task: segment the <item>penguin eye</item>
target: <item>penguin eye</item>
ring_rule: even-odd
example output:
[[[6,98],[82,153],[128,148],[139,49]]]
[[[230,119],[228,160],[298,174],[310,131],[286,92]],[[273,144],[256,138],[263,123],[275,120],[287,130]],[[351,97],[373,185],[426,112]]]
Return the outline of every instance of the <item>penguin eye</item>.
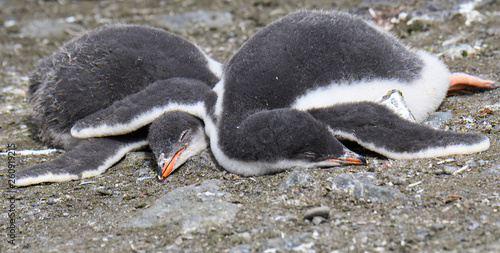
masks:
[[[307,151],[300,153],[299,156],[305,159],[313,160],[317,160],[319,158],[319,154],[315,152],[311,151]]]
[[[180,136],[179,140],[180,142],[184,141],[185,137],[187,137],[189,132],[189,129],[187,129],[183,131]]]

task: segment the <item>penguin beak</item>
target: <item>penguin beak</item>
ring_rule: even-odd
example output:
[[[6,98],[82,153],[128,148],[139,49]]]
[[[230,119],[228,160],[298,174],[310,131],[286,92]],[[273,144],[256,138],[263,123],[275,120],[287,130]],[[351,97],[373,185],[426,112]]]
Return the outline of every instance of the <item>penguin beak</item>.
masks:
[[[183,147],[174,154],[168,161],[163,164],[163,166],[160,165],[157,171],[158,176],[159,180],[163,180],[164,179],[173,171],[174,165],[177,159],[180,155],[180,154],[187,148]]]
[[[358,154],[346,149],[344,153],[341,157],[335,158],[331,158],[325,159],[328,161],[335,162],[341,165],[366,165],[367,163],[367,159],[362,156]]]

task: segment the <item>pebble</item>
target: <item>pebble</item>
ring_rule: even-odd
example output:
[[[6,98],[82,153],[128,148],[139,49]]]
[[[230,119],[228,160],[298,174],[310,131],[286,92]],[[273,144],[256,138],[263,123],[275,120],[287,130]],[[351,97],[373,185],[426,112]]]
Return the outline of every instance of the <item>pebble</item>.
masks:
[[[485,16],[475,9],[481,4],[482,0],[477,0],[475,1],[471,0],[469,1],[465,1],[457,6],[454,6],[450,8],[444,8],[440,5],[431,3],[420,8],[412,12],[410,16],[412,17],[407,23],[408,26],[420,25],[433,25],[442,23],[449,20],[454,16],[458,14],[463,15],[466,19],[464,23],[465,26],[469,26],[474,22],[482,22]]]
[[[407,179],[404,177],[400,177],[392,175],[391,176],[390,174],[388,178],[392,184],[397,185],[401,185],[405,184]]]
[[[438,129],[443,125],[443,123],[452,117],[452,113],[450,112],[432,112],[424,123],[424,124],[428,125],[433,128]]]
[[[317,207],[309,209],[304,213],[304,220],[307,220],[312,221],[315,217],[319,217],[325,219],[325,220],[329,218],[330,212],[330,208],[327,206],[319,206],[321,207]]]
[[[426,5],[410,13],[411,19],[407,21],[407,25],[411,27],[419,26],[418,27],[438,24],[448,20],[451,13],[447,10],[431,5]]]
[[[150,166],[151,162],[149,161],[144,161],[146,162],[142,165],[145,166],[141,168],[135,172],[139,177],[144,176],[149,174],[151,170],[149,168],[153,167],[151,164]]]
[[[262,242],[262,246],[266,249],[262,252],[316,252],[314,249],[314,242],[312,237],[312,233],[300,233],[302,234],[287,235],[280,237],[270,239]]]
[[[104,196],[113,195],[113,192],[111,190],[103,189],[97,189],[96,191],[98,195]]]
[[[292,221],[296,221],[298,219],[296,215],[288,214],[284,214],[286,215],[278,215],[273,217],[273,220],[283,222]]]
[[[281,191],[285,190],[296,184],[301,185],[306,185],[311,182],[311,177],[308,172],[302,169],[296,169],[292,171],[288,174],[288,175],[283,181],[281,185],[277,188]]]
[[[444,166],[443,169],[444,173],[450,175],[452,174],[460,168],[456,166]]]
[[[68,23],[63,19],[43,19],[41,20],[33,20],[25,25],[20,29],[21,35],[26,37],[33,38],[39,38],[64,39],[69,35],[74,36],[85,34],[86,30],[83,26],[75,23]]]
[[[219,185],[223,182],[217,179],[204,180],[200,185],[195,184],[179,188],[167,193],[155,201],[154,204],[132,219],[121,224],[122,227],[131,227],[144,228],[164,225],[170,227],[180,224],[180,232],[184,234],[197,231],[201,229],[224,225],[233,222],[239,209],[238,205],[226,201],[224,200],[230,198],[230,194],[220,190]]]
[[[386,202],[391,201],[395,199],[400,199],[405,200],[409,198],[404,195],[399,190],[387,187],[382,186],[378,186],[368,180],[374,181],[374,173],[368,173],[345,173],[338,176],[333,179],[332,189],[333,191],[346,193],[355,197],[363,198],[367,200],[374,201],[381,201]]]
[[[486,164],[486,163],[483,159],[479,159],[477,162],[477,164],[481,167],[485,166]]]
[[[314,225],[318,225],[328,220],[324,218],[319,216],[315,216],[312,220],[312,222]]]
[[[473,46],[468,44],[462,43],[458,44],[454,44],[450,45],[444,47],[444,52],[443,50],[442,54],[452,59],[461,58],[470,55],[478,54],[481,48],[480,45],[475,45]]]
[[[158,25],[164,26],[168,29],[173,32],[182,33],[186,33],[194,27],[201,26],[207,27],[211,29],[215,29],[224,27],[232,24],[233,20],[232,14],[228,12],[209,11],[203,10],[198,10],[198,11],[182,13],[178,14],[168,14],[162,15],[157,19]]]
[[[439,168],[435,170],[431,173],[434,173],[436,175],[440,175],[444,173],[444,170]]]
[[[493,164],[490,168],[485,170],[486,171],[481,172],[481,176],[486,177],[500,177],[500,163],[495,163],[497,164]]]
[[[251,246],[247,244],[241,244],[243,245],[239,245],[235,246],[229,250],[229,253],[247,253],[251,252]]]
[[[151,152],[139,151],[133,151],[135,152],[131,152],[127,153],[121,163],[125,165],[126,166],[138,166],[145,167],[147,166],[146,162],[151,160],[155,161],[154,156]],[[156,168],[156,165],[152,165],[153,168]]]
[[[4,26],[6,29],[8,33],[15,33],[19,32],[19,25],[17,21],[13,20],[8,20],[4,22]]]

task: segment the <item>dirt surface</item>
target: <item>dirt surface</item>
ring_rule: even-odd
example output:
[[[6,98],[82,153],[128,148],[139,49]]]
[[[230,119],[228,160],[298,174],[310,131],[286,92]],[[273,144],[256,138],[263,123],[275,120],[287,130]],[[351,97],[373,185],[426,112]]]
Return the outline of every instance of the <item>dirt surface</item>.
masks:
[[[280,189],[283,182],[293,171],[267,176],[246,178],[227,173],[215,166],[209,151],[190,160],[175,173],[162,182],[154,177],[152,156],[146,152],[134,152],[100,176],[77,181],[39,185],[21,188],[9,188],[9,167],[18,170],[52,159],[61,153],[39,155],[5,154],[1,156],[1,227],[0,252],[298,252],[497,252],[500,248],[500,169],[499,146],[500,118],[499,90],[473,90],[467,94],[448,97],[438,110],[453,114],[441,127],[456,131],[484,133],[491,139],[490,150],[478,154],[453,156],[444,158],[397,161],[369,156],[369,166],[362,166],[307,170],[309,181]],[[85,31],[109,23],[141,23],[168,28],[159,19],[165,14],[177,14],[201,10],[232,14],[230,22],[211,25],[195,24],[176,32],[197,44],[215,59],[225,63],[245,40],[261,27],[280,16],[298,9],[342,9],[373,19],[399,36],[408,44],[440,55],[452,71],[465,72],[498,82],[500,69],[500,3],[496,1],[476,1],[475,8],[467,9],[466,1],[397,1],[297,1],[293,2],[260,0],[244,1],[82,1],[0,0],[0,126],[2,151],[51,148],[37,140],[37,128],[32,122],[30,107],[26,96],[28,76],[40,59],[51,54],[65,41]],[[230,194],[225,201],[238,205],[239,209],[233,221],[187,233],[180,232],[177,226],[156,226],[145,228],[130,228],[119,226],[123,222],[139,215],[163,195],[178,188],[199,183],[209,179],[220,179],[222,190]],[[389,201],[376,201],[333,190],[331,179],[343,173],[367,172],[373,172],[377,180],[377,185],[398,190],[406,197]],[[329,207],[329,218],[320,222],[309,222],[302,219],[307,210],[320,206]],[[49,25],[63,29],[48,32]]]

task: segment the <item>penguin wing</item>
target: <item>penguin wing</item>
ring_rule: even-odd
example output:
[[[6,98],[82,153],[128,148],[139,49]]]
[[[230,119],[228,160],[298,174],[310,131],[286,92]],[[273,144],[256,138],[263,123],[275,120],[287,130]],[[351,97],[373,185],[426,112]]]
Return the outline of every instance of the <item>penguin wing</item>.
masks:
[[[153,122],[155,118],[168,111],[178,110],[188,112],[201,118],[205,116],[204,109],[204,98],[211,90],[206,84],[196,79],[180,78],[174,78],[166,80],[160,80],[153,83],[140,92],[132,94],[120,100],[116,101],[108,107],[77,121],[71,130],[71,134],[77,138],[85,138],[111,136],[127,134]]]
[[[125,137],[121,136],[120,138],[114,137],[96,138],[92,138],[80,141],[74,148],[55,159],[47,162],[36,165],[16,173],[16,177],[15,186],[24,186],[37,184],[45,182],[60,182],[95,176],[101,174],[118,161],[128,152],[146,146],[148,141],[143,137]]]
[[[383,105],[372,102],[357,102],[355,103],[345,103],[326,108],[312,109],[308,111],[312,116],[328,125],[331,130],[336,136],[353,141],[366,148],[390,158],[397,159],[407,159],[426,158],[444,156],[455,154],[468,154],[483,151],[489,149],[490,141],[486,136],[480,134],[470,133],[460,133],[449,131],[437,130],[430,127],[409,121],[400,117],[387,107]]]

